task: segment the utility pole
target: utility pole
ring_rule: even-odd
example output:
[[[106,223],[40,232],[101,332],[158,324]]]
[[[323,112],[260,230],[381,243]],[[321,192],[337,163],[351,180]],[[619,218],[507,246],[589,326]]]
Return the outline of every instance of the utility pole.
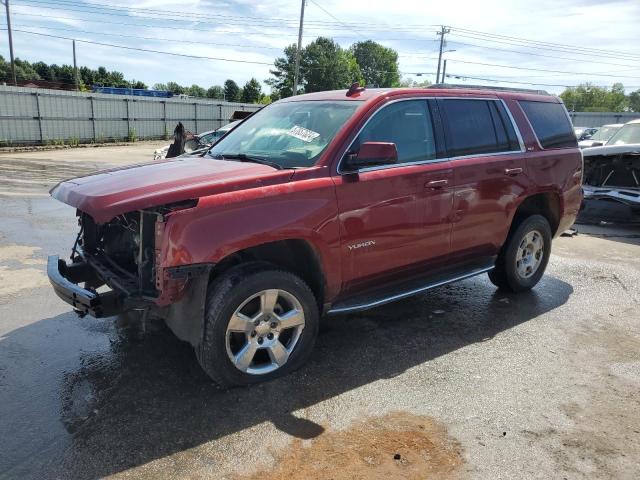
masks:
[[[442,78],[441,84],[446,82],[446,75],[447,59],[444,59],[443,63]]]
[[[440,41],[439,54],[437,70],[436,79],[436,84],[440,82],[440,76],[442,57],[445,40],[445,35],[450,33],[450,29],[444,26],[441,26],[441,31],[436,34],[440,36]]]
[[[306,0],[301,0],[301,8],[299,30],[295,64],[294,79],[292,94],[297,95],[299,76],[300,60],[302,44],[303,26],[305,4]]]
[[[6,11],[6,18],[8,33],[8,37],[10,54],[11,68],[13,80],[13,84],[16,85],[17,83],[15,68],[15,65],[13,49],[12,32],[10,14],[9,0],[4,0],[3,4],[4,3]]]
[[[75,90],[79,92],[79,81],[77,65],[76,56],[76,43],[75,38],[72,42],[73,48],[73,58],[74,72]],[[446,65],[446,61],[445,59],[445,63]]]

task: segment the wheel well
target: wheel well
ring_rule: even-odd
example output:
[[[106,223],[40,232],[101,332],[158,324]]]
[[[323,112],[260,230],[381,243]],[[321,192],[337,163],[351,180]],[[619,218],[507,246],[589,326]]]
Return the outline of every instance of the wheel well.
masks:
[[[320,262],[315,250],[304,240],[290,239],[262,244],[233,253],[216,264],[211,273],[212,277],[217,276],[234,266],[243,263],[255,261],[266,262],[297,275],[310,287],[316,297],[319,307],[323,305],[325,281]]]
[[[557,233],[560,217],[560,201],[559,197],[556,193],[549,192],[533,195],[528,197],[521,203],[516,211],[512,225],[512,228],[516,228],[523,219],[535,214],[539,214],[545,217],[549,223],[553,236]]]

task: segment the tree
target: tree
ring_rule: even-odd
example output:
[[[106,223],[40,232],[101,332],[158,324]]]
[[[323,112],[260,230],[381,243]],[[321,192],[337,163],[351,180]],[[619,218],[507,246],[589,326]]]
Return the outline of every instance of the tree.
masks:
[[[356,59],[350,51],[342,49],[338,44],[331,39],[324,37],[319,37],[305,48],[301,56],[301,70],[304,81],[304,92],[312,92],[348,88],[353,82],[362,81],[362,75]]]
[[[219,86],[216,85],[209,88],[206,93],[206,97],[208,98],[224,100],[224,97],[225,93],[223,87]]]
[[[419,82],[413,79],[409,78],[402,78],[399,82],[398,86],[402,87],[421,88],[425,88],[431,85],[432,84],[429,80],[425,80],[421,82]]]
[[[224,84],[224,92],[226,101],[233,102],[238,101],[239,97],[239,91],[240,89],[236,82],[230,79],[227,79]]]
[[[629,106],[630,110],[636,112],[640,112],[640,89],[630,93],[628,97],[629,101]]]
[[[242,90],[242,101],[248,103],[258,103],[262,95],[261,86],[259,82],[255,78],[251,78],[244,86]]]
[[[362,73],[366,86],[375,87],[395,87],[399,85],[400,76],[398,66],[398,55],[396,51],[390,48],[381,45],[371,40],[354,43],[350,49],[358,64]]]
[[[573,111],[598,112],[620,112],[624,111],[628,108],[629,98],[625,95],[623,85],[619,83],[614,84],[611,89],[596,86],[586,83],[575,87],[568,88],[560,94],[560,95],[568,110]]]
[[[155,83],[152,88],[155,90],[168,91],[167,85],[162,83]]]
[[[131,88],[138,89],[144,89],[146,90],[148,88],[146,84],[145,85],[142,81],[138,81],[132,80],[131,84]]]
[[[271,78],[265,81],[278,95],[281,98],[292,96],[293,92],[293,86],[295,70],[295,59],[297,50],[297,46],[295,44],[291,44],[284,49],[284,57],[279,57],[274,60],[274,69],[269,71],[274,78]],[[299,83],[303,84],[303,79],[299,78]]]
[[[206,90],[198,85],[194,84],[192,86],[185,89],[185,93],[190,96],[194,97],[198,97],[202,98],[206,96]]]
[[[185,88],[179,85],[178,83],[174,82],[168,82],[166,86],[167,86],[167,90],[171,92],[176,95],[185,94]]]

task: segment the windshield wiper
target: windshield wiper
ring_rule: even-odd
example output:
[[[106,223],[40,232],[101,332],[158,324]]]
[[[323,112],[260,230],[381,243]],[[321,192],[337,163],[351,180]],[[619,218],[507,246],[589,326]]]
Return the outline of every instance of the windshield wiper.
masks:
[[[217,154],[212,157],[225,160],[235,160],[243,162],[249,162],[261,164],[269,166],[279,170],[283,169],[284,167],[274,162],[271,162],[262,157],[252,155],[248,155],[243,153],[236,154]]]

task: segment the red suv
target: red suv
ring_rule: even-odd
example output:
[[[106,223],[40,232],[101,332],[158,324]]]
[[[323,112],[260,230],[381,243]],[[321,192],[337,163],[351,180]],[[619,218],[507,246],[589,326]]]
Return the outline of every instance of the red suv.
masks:
[[[581,204],[582,157],[566,110],[558,98],[541,92],[440,87],[423,89],[365,89],[354,86],[350,89],[295,96],[269,105],[242,122],[201,157],[185,157],[101,172],[62,182],[50,191],[53,197],[77,208],[80,228],[69,263],[51,255],[47,271],[55,292],[80,313],[103,317],[134,309],[150,310],[163,319],[179,338],[191,343],[204,370],[221,385],[250,384],[294,370],[309,357],[317,335],[320,316],[364,310],[485,272],[497,287],[515,292],[531,289],[542,276],[549,258],[552,237],[572,225]]]

